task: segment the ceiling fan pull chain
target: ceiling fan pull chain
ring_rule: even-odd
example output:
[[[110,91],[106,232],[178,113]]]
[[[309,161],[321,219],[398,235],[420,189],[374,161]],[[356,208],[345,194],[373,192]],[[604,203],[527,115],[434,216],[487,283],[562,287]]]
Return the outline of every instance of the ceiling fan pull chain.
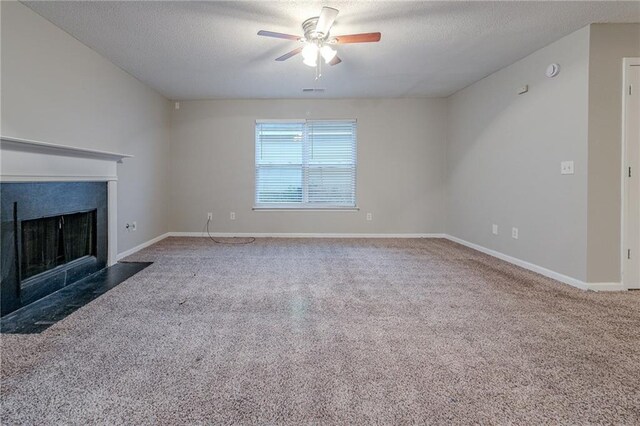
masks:
[[[320,56],[318,52],[318,57],[316,61],[317,64],[316,69],[316,80],[318,80],[321,76],[321,68],[322,64],[319,56]]]

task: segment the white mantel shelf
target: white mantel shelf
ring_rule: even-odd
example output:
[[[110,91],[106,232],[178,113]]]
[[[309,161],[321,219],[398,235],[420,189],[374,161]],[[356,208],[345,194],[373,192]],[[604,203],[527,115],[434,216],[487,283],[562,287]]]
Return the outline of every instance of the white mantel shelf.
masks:
[[[5,136],[0,136],[0,147],[4,150],[13,150],[33,152],[70,157],[90,158],[121,163],[123,159],[134,157],[131,155],[91,149],[80,148],[46,142],[18,138]]]

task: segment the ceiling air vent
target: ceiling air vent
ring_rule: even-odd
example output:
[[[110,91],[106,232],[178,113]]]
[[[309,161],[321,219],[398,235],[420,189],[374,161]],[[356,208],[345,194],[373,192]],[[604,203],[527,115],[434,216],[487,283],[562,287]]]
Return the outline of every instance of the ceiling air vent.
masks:
[[[302,92],[309,93],[321,93],[325,91],[325,89],[323,88],[304,88],[303,87]]]

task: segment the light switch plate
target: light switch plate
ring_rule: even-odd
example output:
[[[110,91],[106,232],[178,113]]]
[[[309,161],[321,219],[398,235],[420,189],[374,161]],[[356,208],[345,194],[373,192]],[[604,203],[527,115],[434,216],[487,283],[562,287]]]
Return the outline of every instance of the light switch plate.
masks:
[[[564,175],[570,175],[574,174],[574,162],[572,161],[562,161],[561,164],[561,174]]]

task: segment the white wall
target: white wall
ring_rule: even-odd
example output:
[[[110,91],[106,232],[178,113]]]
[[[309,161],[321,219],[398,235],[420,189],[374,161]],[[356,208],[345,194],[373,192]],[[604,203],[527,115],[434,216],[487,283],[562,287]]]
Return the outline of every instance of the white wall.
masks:
[[[168,169],[170,102],[22,4],[15,2],[1,2],[1,43],[2,135],[88,148],[127,153],[136,156],[118,166],[118,250],[122,252],[168,231]],[[125,232],[124,223],[136,220],[139,229],[135,232]]]
[[[171,230],[182,232],[200,232],[205,224],[207,211],[215,213],[211,230],[216,232],[257,233],[438,233],[444,230],[444,188],[446,123],[446,101],[442,99],[369,99],[365,100],[222,100],[182,102],[179,110],[173,110],[171,130]],[[277,118],[354,118],[358,120],[358,138],[357,201],[360,211],[253,211],[254,195],[254,120]],[[367,211],[373,213],[373,222],[365,221]],[[229,220],[230,211],[236,212],[236,221]]]
[[[571,34],[466,88],[449,98],[447,167],[447,232],[453,236],[581,280],[586,280],[587,224],[587,153],[589,33],[588,27]],[[575,175],[560,175],[560,162],[564,160],[575,161]],[[561,66],[561,74],[551,79],[545,77],[546,66],[557,61]],[[518,88],[529,84],[529,93],[517,95]],[[511,237],[511,227],[519,228],[519,240]],[[499,224],[499,236],[492,235],[492,224]]]

